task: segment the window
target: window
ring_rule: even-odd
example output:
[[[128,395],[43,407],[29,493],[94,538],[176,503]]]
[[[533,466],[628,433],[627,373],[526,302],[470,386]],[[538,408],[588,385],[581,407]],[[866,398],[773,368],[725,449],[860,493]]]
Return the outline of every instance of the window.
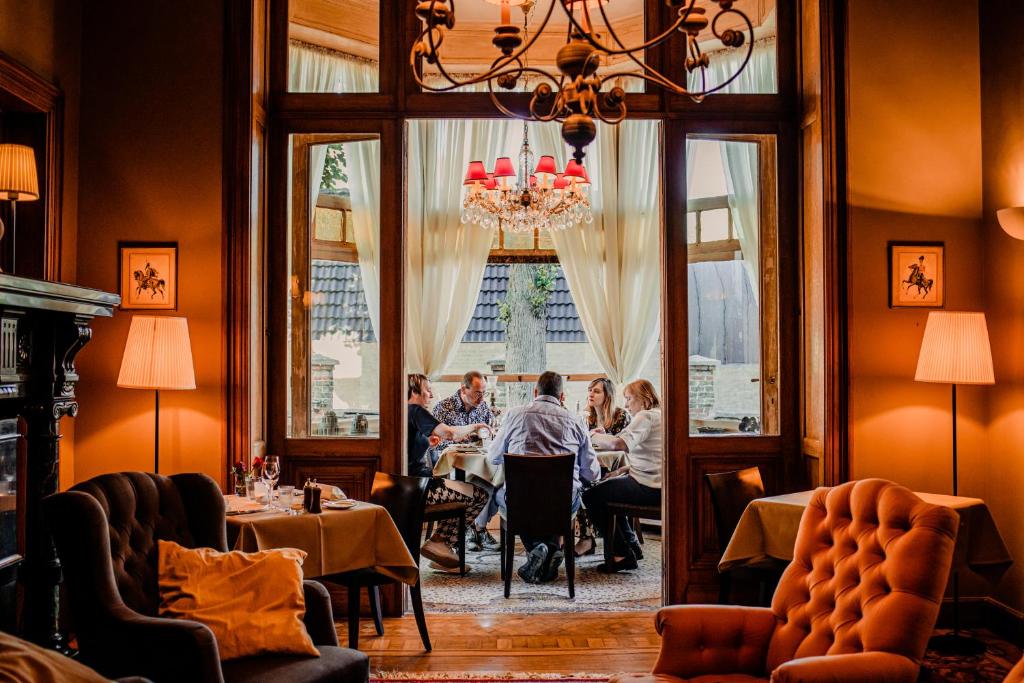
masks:
[[[288,21],[288,91],[304,93],[377,93],[379,86],[379,35],[380,9],[378,0],[290,0]]]

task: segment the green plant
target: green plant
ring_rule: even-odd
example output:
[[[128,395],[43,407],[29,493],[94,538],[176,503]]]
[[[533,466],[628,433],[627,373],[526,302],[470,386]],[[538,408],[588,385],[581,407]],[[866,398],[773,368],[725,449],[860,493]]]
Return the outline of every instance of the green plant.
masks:
[[[534,276],[529,288],[528,301],[532,315],[539,319],[545,316],[547,303],[554,289],[558,273],[558,266],[547,264],[535,266]],[[497,300],[498,312],[498,320],[507,326],[511,318],[511,306],[506,299]]]
[[[339,181],[346,183],[348,182],[348,177],[345,171],[347,167],[347,161],[343,145],[339,143],[328,145],[324,163],[323,174],[320,187],[327,190],[334,189],[335,184]]]

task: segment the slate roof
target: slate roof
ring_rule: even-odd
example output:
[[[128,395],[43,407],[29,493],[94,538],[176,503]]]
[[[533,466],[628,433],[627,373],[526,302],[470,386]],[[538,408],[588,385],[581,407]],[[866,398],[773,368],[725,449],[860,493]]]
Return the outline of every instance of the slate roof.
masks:
[[[356,342],[372,342],[374,338],[362,290],[361,277],[358,264],[354,264],[315,259],[312,263],[312,290],[314,294],[312,337],[318,339],[341,329],[353,331]],[[470,343],[505,342],[504,324],[498,319],[497,301],[505,297],[508,285],[509,264],[487,264],[485,270],[473,317],[462,341]],[[547,342],[587,343],[567,282],[559,268],[554,290],[549,300]]]

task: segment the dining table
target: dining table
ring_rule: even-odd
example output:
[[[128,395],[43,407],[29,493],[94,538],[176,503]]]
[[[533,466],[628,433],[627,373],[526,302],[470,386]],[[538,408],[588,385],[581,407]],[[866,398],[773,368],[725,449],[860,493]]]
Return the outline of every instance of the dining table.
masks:
[[[801,518],[815,491],[811,490],[755,499],[747,505],[722,556],[718,566],[720,571],[742,566],[756,565],[772,558],[787,562],[792,560]],[[914,493],[927,503],[949,507],[958,513],[960,519],[952,566],[958,569],[965,567],[992,583],[997,582],[1011,565],[1013,560],[984,501],[979,498],[919,492]]]
[[[285,509],[271,509],[256,500],[228,494],[225,498],[228,545],[229,549],[250,552],[286,547],[299,549],[307,553],[303,566],[304,577],[308,579],[360,569],[369,569],[412,586],[418,579],[418,569],[399,531],[385,508],[368,502],[351,501],[351,507],[344,509],[325,509],[320,513],[307,513],[285,504]]]

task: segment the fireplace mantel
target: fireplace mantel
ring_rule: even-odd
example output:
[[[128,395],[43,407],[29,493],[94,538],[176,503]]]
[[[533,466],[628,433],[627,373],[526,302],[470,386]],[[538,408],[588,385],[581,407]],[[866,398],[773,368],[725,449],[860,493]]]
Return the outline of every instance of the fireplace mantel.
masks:
[[[110,317],[121,297],[103,291],[9,275],[0,273],[0,432],[10,437],[4,443],[17,454],[16,487],[17,552],[0,558],[0,628],[12,630],[42,645],[61,648],[63,644],[57,623],[57,586],[60,580],[60,565],[40,514],[40,500],[58,489],[60,421],[64,416],[74,417],[79,410],[74,391],[78,378],[74,358],[92,336],[90,324],[94,317]]]

